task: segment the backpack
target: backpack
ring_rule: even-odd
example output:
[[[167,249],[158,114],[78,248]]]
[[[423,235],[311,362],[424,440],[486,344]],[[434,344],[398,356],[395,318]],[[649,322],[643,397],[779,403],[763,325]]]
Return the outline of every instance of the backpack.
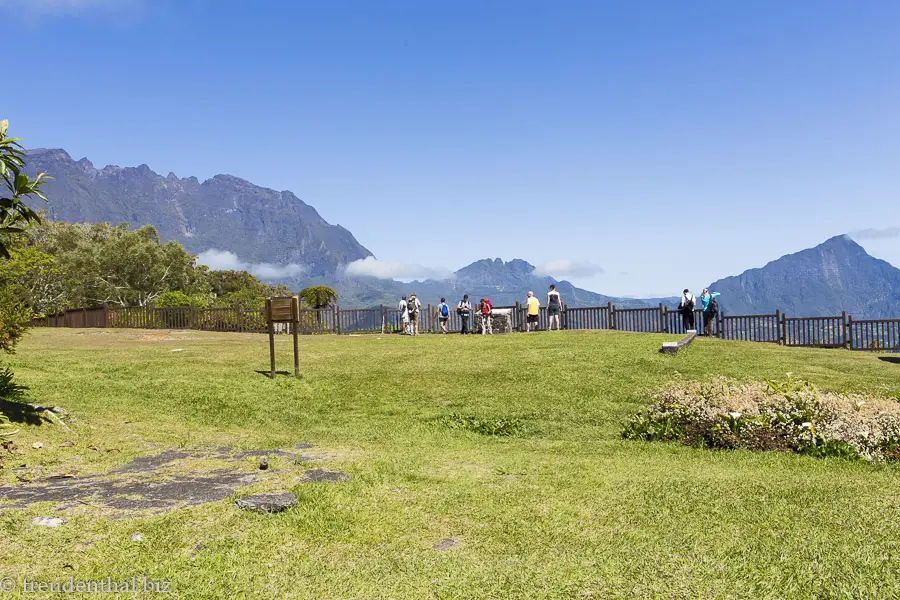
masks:
[[[447,304],[446,303],[442,303],[440,309],[440,313],[442,317],[446,317],[449,316],[449,308]]]
[[[482,313],[483,315],[487,315],[491,313],[492,307],[491,303],[489,299],[483,299],[482,302]]]
[[[719,312],[719,306],[717,300],[714,298],[712,298],[709,303],[709,312],[716,314]]]
[[[408,312],[412,315],[413,314],[417,314],[418,310],[418,304],[416,296],[411,296],[408,301],[407,308]]]

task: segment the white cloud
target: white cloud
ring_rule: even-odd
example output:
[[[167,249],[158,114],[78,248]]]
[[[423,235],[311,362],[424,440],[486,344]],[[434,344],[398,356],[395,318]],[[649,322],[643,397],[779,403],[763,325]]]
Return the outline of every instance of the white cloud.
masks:
[[[370,256],[364,259],[354,261],[346,265],[345,273],[350,276],[365,276],[402,281],[408,281],[428,279],[446,279],[452,274],[448,271],[415,264],[409,264],[387,261],[382,261]]]
[[[307,271],[304,266],[294,263],[279,265],[268,263],[248,263],[241,261],[234,252],[211,249],[199,254],[197,260],[198,264],[206,265],[213,270],[238,270],[247,271],[261,280],[269,280],[302,275]]]
[[[549,261],[538,265],[535,269],[535,274],[539,276],[548,276],[556,278],[576,277],[590,277],[604,272],[601,267],[589,261],[585,261],[562,259]]]
[[[894,238],[900,237],[900,227],[891,227],[887,228],[870,228],[854,231],[849,234],[850,237],[857,240],[893,239]]]

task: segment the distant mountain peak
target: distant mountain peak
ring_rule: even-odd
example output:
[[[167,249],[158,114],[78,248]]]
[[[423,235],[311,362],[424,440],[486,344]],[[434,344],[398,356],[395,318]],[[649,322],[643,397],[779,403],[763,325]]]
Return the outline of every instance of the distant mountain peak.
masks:
[[[43,190],[49,201],[49,212],[52,219],[76,222],[126,222],[135,226],[150,224],[155,226],[163,239],[180,241],[190,252],[199,253],[211,249],[226,249],[236,254],[239,260],[247,263],[303,264],[311,276],[322,276],[334,273],[342,265],[372,255],[345,228],[327,223],[315,209],[290,192],[281,192],[258,186],[233,175],[220,174],[200,184],[195,176],[179,179],[173,172],[164,177],[156,173],[146,163],[133,168],[110,165],[98,170],[87,157],[75,162],[66,150],[37,148],[28,151],[28,173],[45,172],[52,177]]]
[[[863,247],[847,235],[841,234],[830,238],[817,246],[782,256],[760,268],[750,269],[736,276],[728,277],[711,284],[710,288],[721,293],[720,303],[724,311],[733,315],[771,313],[777,309],[794,316],[826,316],[839,314],[844,311],[858,318],[897,317],[900,313],[900,271],[885,261],[869,255]]]

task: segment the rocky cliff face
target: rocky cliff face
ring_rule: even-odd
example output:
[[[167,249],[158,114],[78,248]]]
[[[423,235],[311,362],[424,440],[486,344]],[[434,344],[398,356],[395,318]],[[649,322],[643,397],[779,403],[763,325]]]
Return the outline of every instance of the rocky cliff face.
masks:
[[[862,247],[846,235],[834,237],[815,247],[784,256],[760,268],[748,270],[740,275],[726,278],[713,283],[709,288],[722,293],[720,304],[727,313],[731,315],[769,313],[779,309],[791,316],[818,316],[839,315],[843,310],[857,318],[900,318],[900,270],[885,261],[870,256]]]
[[[288,191],[279,192],[254,185],[242,179],[228,175],[218,175],[202,183],[196,177],[178,178],[173,174],[163,177],[144,165],[133,168],[110,166],[98,169],[87,158],[75,161],[63,150],[29,150],[28,170],[45,172],[55,178],[44,187],[49,203],[46,207],[52,219],[74,222],[127,222],[136,225],[153,224],[165,240],[177,240],[193,253],[216,249],[232,251],[243,261],[302,265],[311,276],[333,274],[342,264],[372,255],[347,229],[328,223],[310,206]]]

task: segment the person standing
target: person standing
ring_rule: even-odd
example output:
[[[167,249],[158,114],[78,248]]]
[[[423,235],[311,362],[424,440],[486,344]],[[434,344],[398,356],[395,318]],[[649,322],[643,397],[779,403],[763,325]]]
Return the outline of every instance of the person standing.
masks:
[[[418,317],[421,306],[421,304],[418,300],[414,291],[409,297],[407,309],[409,317],[409,323],[410,335],[414,336],[418,336]]]
[[[492,308],[490,300],[486,298],[482,298],[479,306],[482,317],[482,334],[492,334],[491,314]]]
[[[469,302],[469,296],[466,294],[458,304],[457,309],[457,313],[460,317],[461,321],[461,334],[465,335],[470,333],[469,322],[472,310],[471,304]]]
[[[533,292],[529,290],[527,297],[526,305],[527,309],[527,331],[533,331],[537,328],[539,319],[540,307],[539,300],[535,297]]]
[[[442,297],[440,301],[439,310],[439,322],[441,330],[441,333],[446,334],[448,333],[448,326],[447,328],[449,317],[449,308],[446,302],[445,298]]]
[[[560,295],[556,288],[555,284],[551,285],[547,295],[548,330],[552,330],[553,321],[555,320],[557,326],[557,330],[561,330],[560,323],[560,319],[562,304]]]
[[[694,309],[696,305],[696,299],[687,288],[683,290],[683,294],[679,304],[679,312],[681,312],[683,324],[685,331],[691,330],[695,330],[695,320]]]
[[[710,293],[708,288],[704,288],[701,297],[701,301],[703,312],[704,336],[710,337],[713,334],[714,324],[719,309],[718,302],[714,299],[721,294],[717,292]]]
[[[409,324],[409,318],[407,297],[404,295],[402,297],[398,307],[401,317],[401,323],[402,325],[401,334],[406,334],[408,330]]]

